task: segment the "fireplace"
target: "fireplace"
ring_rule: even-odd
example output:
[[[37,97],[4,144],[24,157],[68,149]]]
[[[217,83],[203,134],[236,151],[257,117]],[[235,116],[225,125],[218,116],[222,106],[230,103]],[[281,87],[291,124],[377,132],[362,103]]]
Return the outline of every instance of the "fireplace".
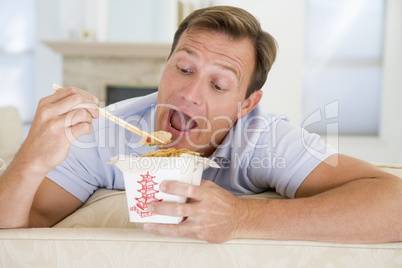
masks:
[[[106,88],[106,106],[126,99],[147,95],[155,92],[159,89],[156,87],[147,87],[125,86],[112,86],[108,85]]]

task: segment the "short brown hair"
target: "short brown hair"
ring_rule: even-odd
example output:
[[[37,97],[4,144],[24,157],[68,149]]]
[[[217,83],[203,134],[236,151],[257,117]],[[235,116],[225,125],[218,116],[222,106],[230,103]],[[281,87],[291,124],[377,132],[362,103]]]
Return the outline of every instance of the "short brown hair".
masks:
[[[260,23],[253,15],[243,9],[231,6],[214,6],[196,10],[184,19],[179,26],[175,34],[169,58],[172,55],[183,32],[188,29],[195,26],[212,30],[218,32],[222,32],[236,40],[247,38],[252,42],[255,50],[255,64],[253,73],[245,96],[246,100],[254,91],[261,89],[266,81],[268,73],[272,66],[276,57],[277,48],[277,44],[274,38],[268,33],[262,30]]]

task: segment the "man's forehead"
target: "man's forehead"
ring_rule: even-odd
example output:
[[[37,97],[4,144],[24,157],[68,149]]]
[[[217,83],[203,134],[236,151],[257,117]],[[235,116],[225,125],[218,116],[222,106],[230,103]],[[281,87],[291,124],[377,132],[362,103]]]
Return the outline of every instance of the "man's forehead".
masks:
[[[246,64],[253,52],[249,51],[254,49],[248,40],[248,44],[244,43],[243,40],[234,40],[222,33],[204,30],[205,31],[193,31],[189,32],[185,31],[179,41],[175,52],[174,53],[187,55],[195,58],[199,58],[202,50],[204,50],[217,56],[222,58],[223,60],[219,65],[224,69],[232,72],[240,79],[243,72],[249,69],[247,65],[253,63],[249,62]],[[225,49],[224,40],[220,39],[219,42],[211,40],[211,36],[207,35],[222,35],[230,44],[227,45],[227,49]],[[234,47],[241,48],[236,50],[237,49]]]
[[[226,70],[231,72],[238,78],[236,79],[240,79],[240,74],[237,68],[232,64],[220,62],[215,64],[217,66],[224,70]],[[179,54],[182,53],[187,55],[196,59],[199,59],[200,55],[194,50],[185,46],[182,47],[177,50],[178,55]],[[230,58],[227,56],[226,56],[226,57]]]
[[[176,53],[180,53],[181,52],[197,58],[199,58],[199,55],[194,51],[190,48],[184,44],[185,45],[183,45],[177,49]]]

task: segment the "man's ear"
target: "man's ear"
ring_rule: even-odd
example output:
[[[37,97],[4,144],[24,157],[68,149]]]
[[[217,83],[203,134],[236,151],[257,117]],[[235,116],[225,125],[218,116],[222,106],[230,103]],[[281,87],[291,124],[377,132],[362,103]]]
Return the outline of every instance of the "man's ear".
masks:
[[[257,106],[261,99],[263,95],[263,94],[262,90],[256,90],[244,101],[239,112],[238,113],[238,118],[242,118],[246,116],[248,114]]]

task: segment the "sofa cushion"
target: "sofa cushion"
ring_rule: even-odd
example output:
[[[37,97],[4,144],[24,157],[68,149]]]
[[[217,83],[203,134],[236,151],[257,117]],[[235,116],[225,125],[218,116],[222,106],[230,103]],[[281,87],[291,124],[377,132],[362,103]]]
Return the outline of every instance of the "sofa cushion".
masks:
[[[2,120],[2,124],[0,124],[0,159],[3,159],[7,164],[11,162],[12,158],[19,148],[23,140],[23,127],[21,119],[17,108],[10,106],[0,107],[0,117]]]
[[[88,227],[105,228],[142,228],[143,224],[139,223],[130,222],[129,217],[125,191],[99,189],[84,203],[82,207],[53,227],[60,228]],[[267,199],[280,199],[285,198],[272,191],[268,191],[263,193],[249,196],[242,196],[242,198]]]
[[[378,167],[382,170],[397,176],[400,178],[402,178],[402,165],[398,165],[394,164],[395,165],[389,164],[373,164]]]
[[[127,205],[125,191],[99,189],[84,203],[82,207],[53,227],[59,228],[76,227],[86,227],[109,228],[142,228],[143,224],[130,222]],[[242,198],[265,199],[282,199],[285,198],[273,191],[268,191],[263,193],[254,195],[242,196]],[[402,179],[402,165],[392,165],[378,164],[377,166],[383,170],[398,176]]]
[[[6,164],[5,164],[4,160],[0,159],[0,176],[3,174],[6,168]]]

